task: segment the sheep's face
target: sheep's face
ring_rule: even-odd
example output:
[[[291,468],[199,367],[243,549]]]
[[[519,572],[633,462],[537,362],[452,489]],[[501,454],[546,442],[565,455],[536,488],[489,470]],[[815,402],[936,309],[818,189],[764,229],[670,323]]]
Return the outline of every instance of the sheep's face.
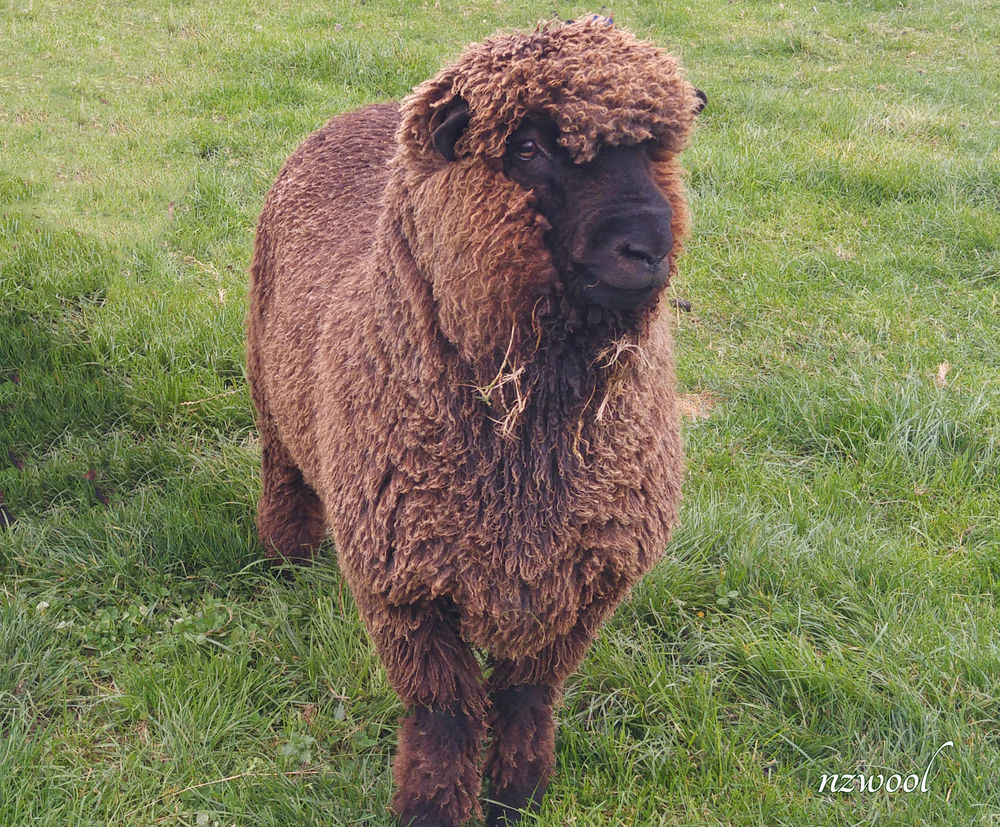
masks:
[[[516,340],[535,343],[537,322],[544,317],[568,331],[587,329],[596,338],[647,322],[655,314],[656,298],[672,274],[689,224],[678,154],[685,147],[704,99],[682,75],[674,57],[599,17],[570,23],[547,25],[529,33],[502,34],[466,48],[459,59],[419,86],[403,103],[394,168],[403,226],[418,267],[430,283],[441,330],[470,361],[485,353],[504,355]]]
[[[545,236],[554,264],[570,297],[581,305],[595,305],[615,311],[633,312],[648,306],[668,280],[670,267],[667,257],[673,245],[670,205],[655,183],[651,141],[629,146],[604,146],[590,161],[575,163],[568,150],[559,144],[557,128],[546,119],[536,118],[523,122],[509,138],[502,166],[507,177],[534,195],[535,207],[550,227]]]

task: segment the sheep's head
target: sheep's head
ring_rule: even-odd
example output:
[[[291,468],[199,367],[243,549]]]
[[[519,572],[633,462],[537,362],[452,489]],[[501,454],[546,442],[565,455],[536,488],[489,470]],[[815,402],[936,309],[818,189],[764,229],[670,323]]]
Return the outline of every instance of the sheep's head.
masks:
[[[704,97],[682,78],[676,62],[670,55],[597,17],[574,23],[547,25],[533,32],[502,35],[468,47],[457,61],[420,86],[404,103],[396,167],[404,178],[412,211],[409,232],[416,257],[427,266],[444,331],[468,356],[501,346],[507,334],[529,320],[542,295],[562,294],[584,321],[613,313],[626,326],[648,313],[675,268],[680,243],[689,220],[675,155],[684,147]]]
[[[558,143],[558,130],[543,116],[525,119],[509,138],[503,168],[506,176],[534,194],[535,207],[550,225],[545,237],[553,260],[570,298],[579,306],[595,305],[603,309],[633,315],[649,305],[668,280],[670,264],[665,260],[673,248],[672,211],[669,201],[656,184],[652,148],[646,143],[628,146],[605,146],[590,161],[574,163],[568,151]]]

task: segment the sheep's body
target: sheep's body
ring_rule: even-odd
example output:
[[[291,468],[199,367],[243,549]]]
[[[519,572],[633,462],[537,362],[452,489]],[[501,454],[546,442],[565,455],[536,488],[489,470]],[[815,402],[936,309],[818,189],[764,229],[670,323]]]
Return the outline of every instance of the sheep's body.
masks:
[[[486,766],[495,794],[512,808],[533,800],[552,768],[551,704],[563,679],[575,669],[602,621],[662,553],[676,517],[683,458],[672,393],[673,371],[668,315],[650,311],[628,346],[615,352],[606,328],[587,329],[561,299],[544,248],[544,226],[533,216],[529,198],[474,154],[447,166],[409,143],[421,106],[419,91],[403,115],[394,103],[370,107],[335,118],[291,155],[269,195],[259,225],[252,276],[247,363],[262,436],[263,486],[258,522],[265,547],[286,557],[306,558],[328,528],[336,541],[339,562],[392,683],[414,714],[400,733],[396,807],[405,823],[454,825],[478,809],[478,745],[490,726],[495,738]],[[661,173],[681,233],[686,215],[673,161],[667,158]],[[492,672],[484,679],[470,646],[488,652]],[[690,88],[678,86],[685,106],[693,99]],[[438,750],[456,754],[444,768]]]
[[[568,416],[593,358],[572,342],[543,354],[530,368],[544,378],[544,392],[526,408],[516,440],[501,436],[465,365],[441,336],[408,336],[419,330],[433,332],[433,302],[373,273],[368,265],[399,116],[395,105],[371,106],[334,119],[311,136],[290,158],[274,186],[262,217],[255,272],[251,350],[260,362],[250,370],[258,409],[272,420],[280,440],[312,489],[336,495],[325,512],[352,590],[400,605],[449,597],[459,613],[463,639],[500,657],[530,655],[567,637],[594,599],[609,605],[660,557],[676,514],[676,482],[682,458],[671,393],[673,371],[667,319],[661,315],[643,347],[647,362],[615,409],[616,428],[604,428],[585,412],[576,421]],[[622,426],[630,419],[643,433]]]

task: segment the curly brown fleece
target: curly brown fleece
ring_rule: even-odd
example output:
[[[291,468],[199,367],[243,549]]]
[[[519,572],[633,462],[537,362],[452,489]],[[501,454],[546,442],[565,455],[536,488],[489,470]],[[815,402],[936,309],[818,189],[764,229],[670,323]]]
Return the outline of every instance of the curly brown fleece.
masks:
[[[545,243],[545,222],[533,209],[533,198],[504,176],[500,160],[506,139],[526,113],[543,113],[560,128],[560,140],[579,162],[592,158],[602,145],[657,141],[657,181],[673,210],[673,237],[682,238],[689,221],[675,155],[686,144],[698,103],[672,57],[601,19],[495,36],[470,48],[402,103],[373,106],[335,118],[293,153],[270,192],[258,225],[248,321],[248,371],[261,431],[263,468],[257,528],[269,554],[306,561],[328,528],[336,542],[339,562],[394,688],[412,713],[401,725],[394,805],[403,823],[455,825],[479,812],[480,745],[489,730],[494,738],[486,759],[494,824],[539,800],[553,766],[552,704],[607,616],[664,551],[677,512],[684,461],[673,397],[674,374],[668,314],[654,304],[634,325],[617,318],[589,319],[568,299]],[[451,163],[432,150],[430,134],[457,95],[467,101],[472,116]],[[489,654],[484,675],[475,648]],[[678,243],[668,260],[675,273]]]

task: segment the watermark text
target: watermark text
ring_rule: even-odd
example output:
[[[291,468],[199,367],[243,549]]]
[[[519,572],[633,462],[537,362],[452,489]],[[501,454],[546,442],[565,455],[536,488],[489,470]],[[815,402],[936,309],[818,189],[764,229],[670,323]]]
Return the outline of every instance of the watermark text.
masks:
[[[888,775],[882,774],[822,774],[819,791],[834,793],[874,793],[883,790],[890,793],[900,792],[909,793],[917,791],[924,793],[929,792],[928,777],[934,761],[944,748],[955,745],[950,739],[939,747],[932,757],[922,776],[912,774],[904,776],[898,773]]]

